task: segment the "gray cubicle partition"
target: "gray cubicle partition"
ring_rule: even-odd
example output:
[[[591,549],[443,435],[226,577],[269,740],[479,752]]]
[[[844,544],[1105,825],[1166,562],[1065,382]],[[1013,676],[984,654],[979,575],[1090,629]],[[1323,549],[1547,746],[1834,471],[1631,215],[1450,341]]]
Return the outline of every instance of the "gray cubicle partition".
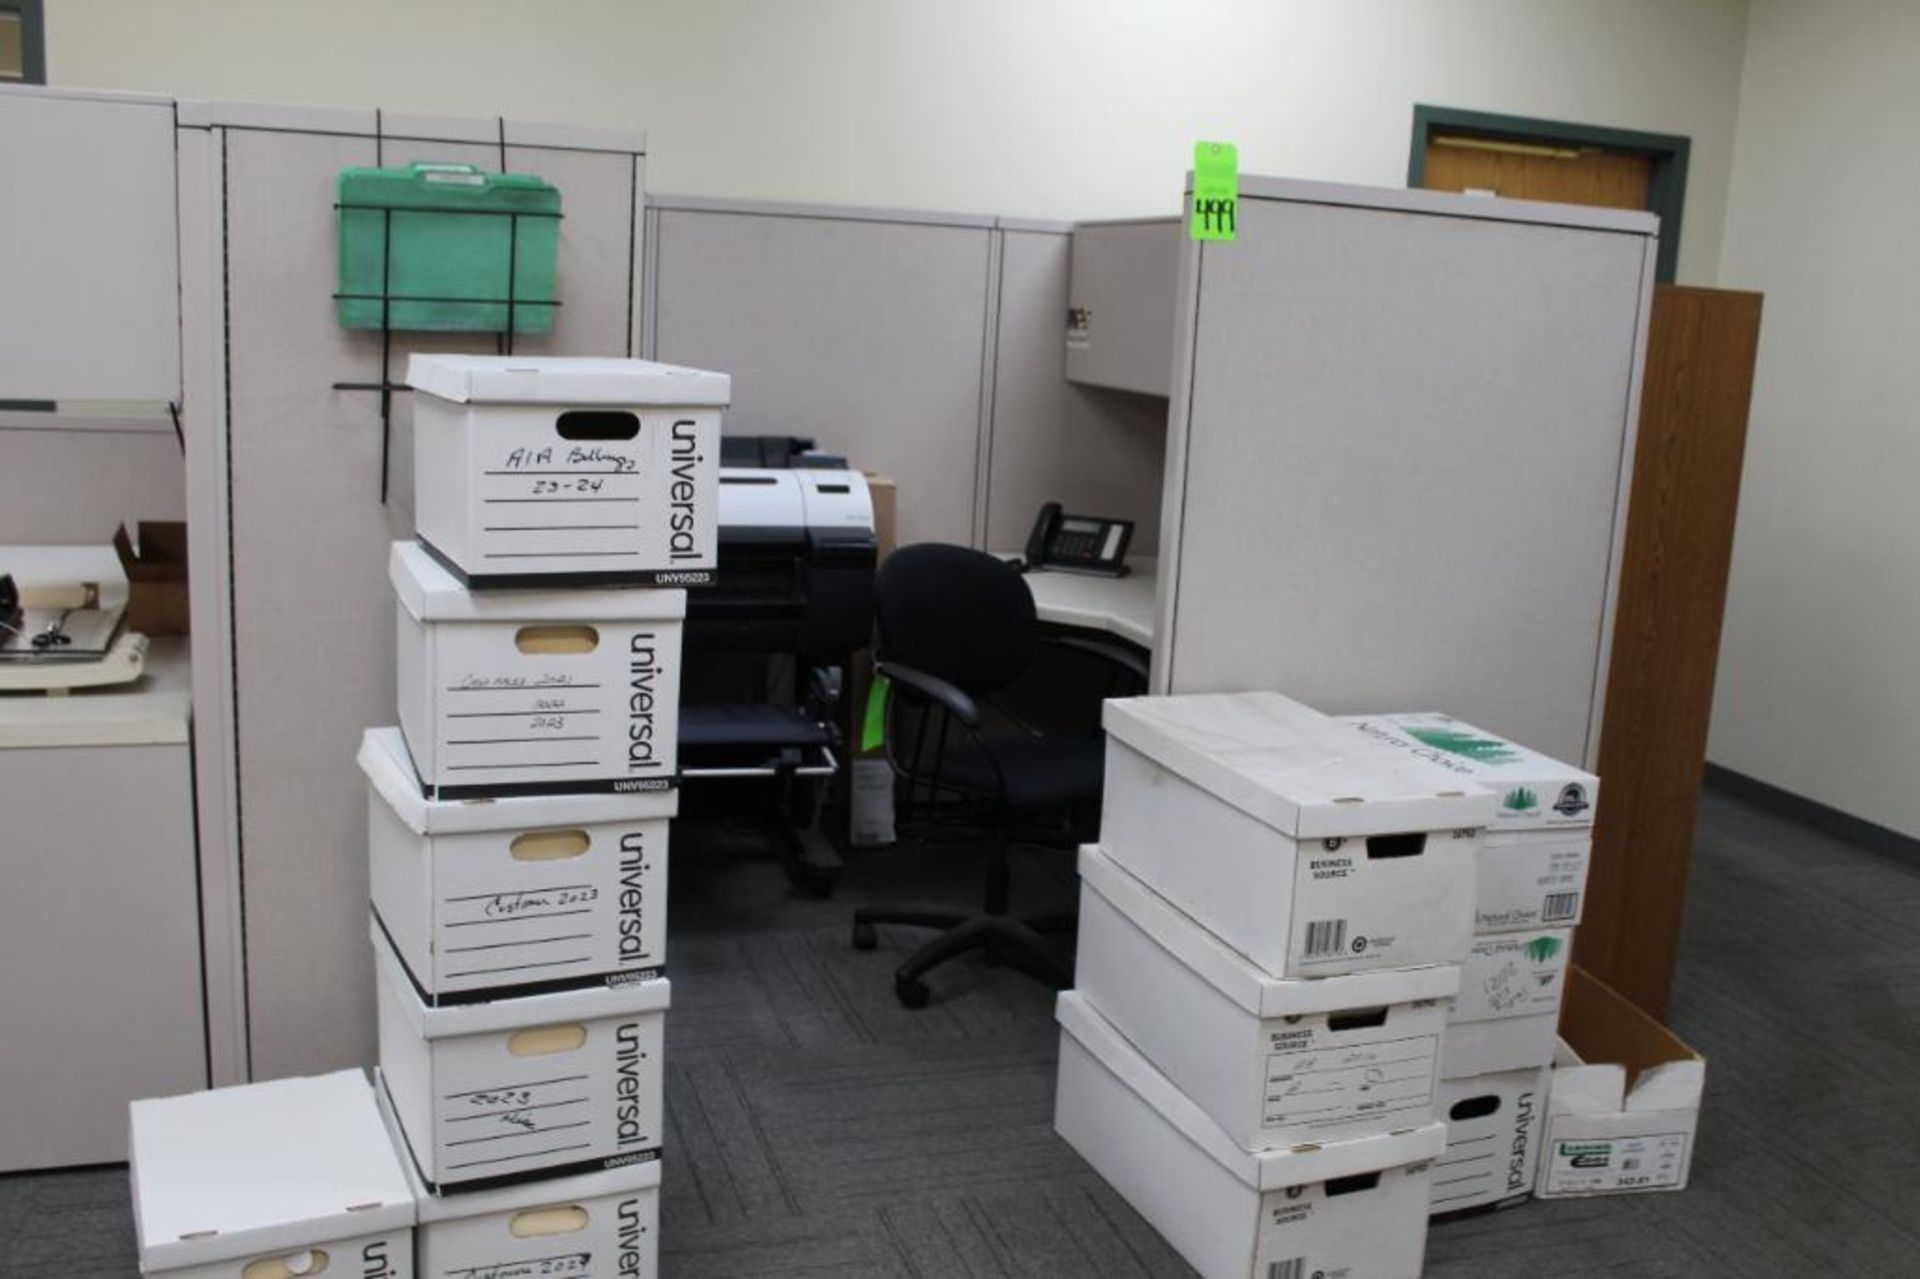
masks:
[[[1647,214],[1243,177],[1236,241],[1185,245],[1169,446],[1154,687],[1161,692],[1274,687],[1331,712],[1442,709],[1569,760],[1590,760],[1597,746],[1656,248],[1656,220]]]
[[[886,472],[899,484],[899,540],[977,541],[976,496],[984,424],[983,365],[995,281],[993,219],[654,197],[648,334],[655,359],[728,371],[735,396],[724,423],[727,433],[808,435],[870,470]]]
[[[983,520],[984,545],[993,549],[1020,549],[1042,502],[1059,500],[1068,510],[1135,520],[1133,554],[1154,555],[1158,546],[1162,473],[1166,442],[1167,398],[1073,384],[1065,377],[1070,225],[1002,219],[998,305]]]
[[[335,181],[342,166],[449,160],[542,175],[562,189],[565,210],[557,277],[562,301],[551,336],[519,338],[517,351],[616,356],[634,351],[644,148],[642,135],[503,122],[182,103],[182,205],[196,221],[183,229],[190,518],[194,525],[196,685],[201,812],[209,859],[227,858],[244,972],[209,971],[209,986],[245,1031],[242,1071],[260,1079],[365,1063],[374,1057],[372,965],[366,938],[365,788],[353,759],[363,728],[394,721],[394,621],[386,568],[389,541],[411,535],[410,395],[394,393],[390,444],[384,444],[378,391],[336,389],[336,384],[381,382],[381,334],[341,329],[334,319]],[[409,350],[494,350],[492,336],[395,334],[384,377],[402,382]],[[389,502],[380,500],[382,452],[391,460]],[[209,919],[230,918],[210,892]]]
[[[727,432],[801,434],[897,481],[901,543],[930,539],[1017,549],[1042,500],[1138,521],[1137,548],[1150,554],[1155,540],[1166,401],[1071,386],[1063,380],[1068,224],[923,213],[655,196],[651,201],[644,331],[648,353],[662,360],[725,369],[734,377]]]

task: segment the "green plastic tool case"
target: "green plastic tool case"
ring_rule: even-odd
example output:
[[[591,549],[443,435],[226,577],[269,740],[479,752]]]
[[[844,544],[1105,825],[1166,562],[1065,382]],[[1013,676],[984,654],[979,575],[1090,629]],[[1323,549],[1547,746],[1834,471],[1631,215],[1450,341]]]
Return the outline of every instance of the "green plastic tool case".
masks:
[[[338,320],[347,329],[502,332],[551,332],[555,308],[555,272],[561,205],[560,190],[534,175],[484,172],[470,165],[417,163],[405,168],[346,167],[338,179]]]

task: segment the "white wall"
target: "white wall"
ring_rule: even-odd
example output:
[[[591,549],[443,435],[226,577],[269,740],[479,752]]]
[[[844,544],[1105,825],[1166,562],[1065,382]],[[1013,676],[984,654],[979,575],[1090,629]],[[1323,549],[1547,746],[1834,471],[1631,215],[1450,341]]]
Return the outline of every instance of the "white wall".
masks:
[[[232,98],[642,125],[651,131],[650,186],[659,191],[1069,218],[1171,211],[1196,138],[1236,140],[1245,171],[1402,186],[1415,102],[1689,135],[1694,141],[1680,269],[1683,280],[1710,282],[1717,263],[1746,17],[1746,0],[1222,0],[1202,7],[1163,0],[975,0],[942,4],[891,0],[567,0],[275,0],[60,0],[47,6],[49,78],[55,83]]]
[[[1714,762],[1916,837],[1920,829],[1920,471],[1920,262],[1914,231],[1920,184],[1913,162],[1912,126],[1920,114],[1920,8],[1905,0],[1755,0],[1721,276],[1728,287],[1761,289],[1766,298],[1710,752]]]

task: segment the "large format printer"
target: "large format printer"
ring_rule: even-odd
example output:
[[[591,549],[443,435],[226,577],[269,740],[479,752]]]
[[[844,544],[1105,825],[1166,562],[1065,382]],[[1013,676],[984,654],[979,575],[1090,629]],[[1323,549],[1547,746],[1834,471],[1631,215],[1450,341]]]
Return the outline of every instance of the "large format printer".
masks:
[[[821,803],[843,755],[845,672],[852,654],[871,640],[877,543],[872,503],[865,477],[841,460],[813,452],[810,441],[778,437],[727,437],[719,479],[719,567],[714,584],[689,591],[684,650],[688,668],[681,715],[681,763],[691,802],[697,805],[707,782],[771,782],[766,810],[797,881],[824,894],[838,861],[819,831]]]

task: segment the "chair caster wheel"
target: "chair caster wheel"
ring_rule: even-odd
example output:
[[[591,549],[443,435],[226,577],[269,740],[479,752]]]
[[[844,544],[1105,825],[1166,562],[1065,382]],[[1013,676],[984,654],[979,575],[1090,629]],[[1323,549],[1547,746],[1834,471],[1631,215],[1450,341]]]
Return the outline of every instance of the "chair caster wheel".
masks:
[[[903,1007],[910,1009],[920,1009],[926,1007],[930,999],[930,989],[925,983],[914,979],[896,979],[895,986],[896,996]]]
[[[865,922],[855,922],[852,931],[852,946],[856,951],[870,952],[877,948],[877,934],[873,925]]]

